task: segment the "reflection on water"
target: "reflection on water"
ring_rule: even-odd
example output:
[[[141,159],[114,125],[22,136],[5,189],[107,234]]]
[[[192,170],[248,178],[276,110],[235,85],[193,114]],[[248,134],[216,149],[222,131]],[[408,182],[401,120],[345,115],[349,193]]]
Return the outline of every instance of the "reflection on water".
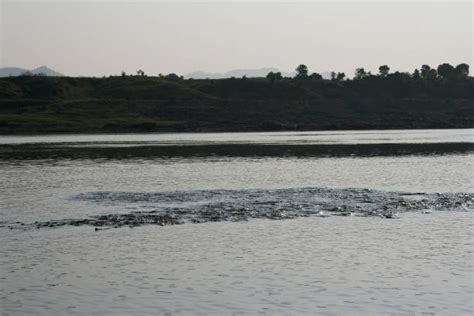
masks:
[[[207,314],[248,313],[392,314],[429,313],[453,315],[472,314],[474,310],[473,224],[472,197],[474,190],[473,130],[399,131],[365,132],[178,134],[152,135],[83,135],[23,137],[0,136],[0,227],[0,312],[17,314],[102,314],[106,313],[141,314],[162,312]],[[184,221],[202,215],[212,219],[230,214],[223,212],[226,207],[247,221],[238,223],[224,222],[164,226],[125,227],[95,232],[91,226],[23,230],[6,228],[11,224],[58,221],[72,219],[102,218],[103,214],[155,214],[172,210]],[[340,215],[373,213],[378,216],[317,216],[281,221],[261,220],[257,218],[294,218],[305,212],[320,215],[319,211]],[[395,211],[401,213],[398,219],[388,220],[381,216]]]

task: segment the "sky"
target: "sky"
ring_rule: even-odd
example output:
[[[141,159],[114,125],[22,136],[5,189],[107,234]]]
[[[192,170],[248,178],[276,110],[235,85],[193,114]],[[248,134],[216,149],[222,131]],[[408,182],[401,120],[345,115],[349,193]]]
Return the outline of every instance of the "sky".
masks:
[[[64,0],[60,1],[26,0],[0,0],[0,67],[15,66],[29,69],[44,65],[69,76],[98,76],[118,74],[122,71],[133,74],[140,68],[150,75],[173,73],[186,74],[194,71],[221,72],[236,69],[275,67],[285,72],[294,70],[298,64],[305,63],[311,72],[340,71],[352,76],[356,67],[361,67],[376,72],[380,65],[387,64],[392,70],[411,71],[425,63],[434,66],[446,62],[456,65],[463,62],[473,65],[473,1],[355,1],[309,1],[289,2],[272,0],[239,2],[226,0],[202,1],[162,1]]]

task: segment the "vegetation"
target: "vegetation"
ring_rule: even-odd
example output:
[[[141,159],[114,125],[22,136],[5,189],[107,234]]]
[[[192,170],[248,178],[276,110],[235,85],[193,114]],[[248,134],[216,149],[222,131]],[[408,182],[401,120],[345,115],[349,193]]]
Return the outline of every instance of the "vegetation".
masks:
[[[353,79],[346,79],[345,73],[331,73],[331,80],[323,80],[319,73],[309,74],[308,67],[299,64],[295,78],[282,77],[281,73],[269,73],[266,78],[234,78],[214,80],[185,80],[175,74],[148,76],[140,69],[135,77],[125,74],[104,78],[79,78],[34,76],[26,75],[0,79],[0,133],[9,134],[24,133],[124,132],[179,131],[254,131],[289,130],[426,128],[474,128],[474,78],[469,77],[469,67],[466,63],[455,66],[443,63],[435,69],[425,65],[411,73],[391,72],[387,65],[380,66],[378,74],[374,75],[358,67]]]

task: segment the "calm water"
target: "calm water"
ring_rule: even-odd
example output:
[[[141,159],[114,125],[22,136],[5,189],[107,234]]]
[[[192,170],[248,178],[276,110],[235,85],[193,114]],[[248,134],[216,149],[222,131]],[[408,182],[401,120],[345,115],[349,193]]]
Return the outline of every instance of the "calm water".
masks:
[[[162,312],[190,314],[274,313],[283,314],[431,314],[454,315],[474,313],[474,130],[423,130],[412,131],[187,134],[28,136],[0,136],[0,312],[16,314],[140,314]],[[79,221],[109,214],[167,215],[186,224],[168,226],[146,225],[130,228],[128,224],[114,229],[98,230],[88,225],[36,229],[36,222],[48,224],[73,219]],[[387,219],[380,215],[389,211],[397,214],[397,219]]]

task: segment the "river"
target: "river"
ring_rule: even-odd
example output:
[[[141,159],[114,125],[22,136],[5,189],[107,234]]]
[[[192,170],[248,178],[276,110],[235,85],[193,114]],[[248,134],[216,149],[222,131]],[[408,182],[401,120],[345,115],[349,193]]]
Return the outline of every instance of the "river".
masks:
[[[0,312],[7,314],[184,314],[319,314],[323,315],[416,314],[468,315],[474,312],[474,129],[455,130],[424,130],[246,133],[0,136]]]

